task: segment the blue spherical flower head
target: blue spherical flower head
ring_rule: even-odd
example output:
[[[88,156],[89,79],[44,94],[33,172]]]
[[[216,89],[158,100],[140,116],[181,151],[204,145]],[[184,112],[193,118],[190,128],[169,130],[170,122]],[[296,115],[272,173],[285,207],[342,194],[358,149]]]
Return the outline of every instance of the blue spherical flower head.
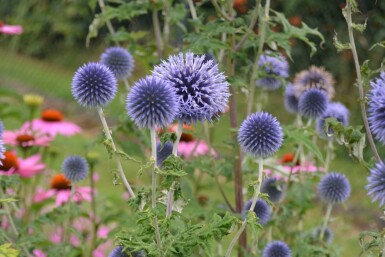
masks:
[[[255,206],[253,211],[259,219],[259,223],[262,225],[264,225],[270,220],[271,214],[271,209],[269,205],[262,199],[258,199]],[[251,199],[244,205],[243,211],[243,215],[245,218],[247,211],[249,211],[252,204],[252,199]]]
[[[264,70],[266,74],[266,76],[256,81],[256,86],[265,88],[269,90],[275,90],[279,88],[284,84],[281,82],[289,76],[289,68],[288,63],[285,57],[281,55],[273,56],[271,52],[267,52],[266,54],[261,55],[258,61],[258,66]]]
[[[350,195],[351,189],[350,184],[346,176],[340,173],[333,172],[325,175],[321,180],[318,185],[318,194],[323,201],[330,204],[338,204],[343,202],[347,200]]]
[[[368,110],[369,114],[369,118],[368,118],[371,131],[375,138],[383,144],[385,144],[385,111],[384,113],[385,107],[385,72],[381,72],[380,76],[374,80],[371,81],[371,89],[368,94],[369,102],[369,106]]]
[[[316,118],[320,116],[326,111],[328,103],[328,99],[326,94],[324,91],[317,89],[309,89],[303,93],[299,99],[298,107],[300,114],[307,118]]]
[[[382,207],[385,205],[385,165],[383,162],[379,162],[370,170],[370,174],[367,179],[368,183],[366,186],[367,192],[368,190],[368,195],[372,197],[372,202],[377,201],[379,202],[379,206]]]
[[[326,110],[321,116],[317,118],[316,125],[316,129],[318,133],[321,137],[327,138],[329,136],[333,134],[333,130],[329,128],[327,133],[325,133],[325,119],[330,118],[335,118],[345,126],[349,125],[348,124],[349,116],[349,110],[342,104],[338,102],[332,102],[327,105],[327,109]]]
[[[294,114],[298,112],[298,99],[295,95],[294,93],[294,89],[292,84],[288,84],[285,91],[284,102],[285,107],[288,112]]]
[[[283,186],[277,178],[274,178],[270,177],[263,181],[261,188],[261,192],[264,193],[268,194],[269,198],[270,201],[275,203],[280,201],[282,199],[283,195]]]
[[[135,83],[127,97],[126,103],[126,107],[128,114],[137,126],[153,129],[156,126],[161,127],[165,127],[173,121],[178,111],[178,103],[175,91],[168,81],[153,76],[148,76]]]
[[[163,161],[167,159],[172,153],[173,149],[173,143],[172,143],[168,141],[164,143],[163,146],[159,142],[157,145],[157,166],[162,167],[163,163]]]
[[[270,114],[265,112],[258,112],[250,115],[247,119],[243,121],[239,130],[238,137],[238,141],[244,151],[248,152],[259,158],[259,157],[264,158],[268,157],[272,155],[281,147],[283,140],[283,133],[280,124],[276,118]]]
[[[80,181],[86,178],[88,174],[88,165],[86,160],[82,157],[74,155],[75,156],[70,156],[68,157],[63,161],[61,169],[66,178],[71,181],[76,182]]]
[[[80,67],[76,72],[73,78],[72,83],[72,94],[79,104],[83,106],[88,107],[95,108],[104,106],[111,102],[115,96],[117,89],[117,81],[114,75],[110,69],[104,64],[96,63],[91,62]]]
[[[330,244],[332,243],[334,235],[332,231],[329,227],[326,227],[325,232],[324,230],[323,240],[325,243]],[[314,232],[314,236],[315,240],[319,240],[322,228],[323,227],[317,227]]]
[[[122,80],[127,78],[130,77],[132,72],[134,68],[134,63],[135,65],[134,59],[130,53],[125,48],[121,47],[110,47],[102,54],[100,58],[100,62],[104,64],[110,68],[110,69],[114,74],[118,80]]]
[[[134,252],[130,252],[130,255],[126,254],[121,246],[117,246],[117,247],[113,249],[113,250],[109,255],[108,257],[127,257],[131,256],[132,257],[146,257],[146,252],[143,250]]]
[[[198,55],[188,52],[188,53],[170,56],[167,61],[164,61],[159,65],[154,68],[153,75],[163,79],[169,81],[176,92],[180,108],[177,119],[187,124],[194,123],[198,121],[210,120],[218,118],[218,113],[222,113],[226,108],[229,96],[229,85],[223,73],[219,72],[217,64],[211,60],[207,60],[205,55]]]
[[[291,251],[287,244],[281,241],[272,241],[274,242],[270,242],[264,249],[263,252],[262,257],[291,257]]]

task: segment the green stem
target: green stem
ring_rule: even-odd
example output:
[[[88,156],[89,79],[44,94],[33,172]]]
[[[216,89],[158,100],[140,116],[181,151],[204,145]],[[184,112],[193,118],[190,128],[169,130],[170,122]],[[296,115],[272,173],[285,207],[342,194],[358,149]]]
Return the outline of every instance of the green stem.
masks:
[[[358,87],[359,91],[361,112],[366,132],[367,137],[372,151],[377,162],[382,162],[381,158],[379,155],[371,133],[367,116],[366,108],[364,98],[365,100],[365,95],[363,87],[363,82],[361,74],[361,68],[359,63],[358,56],[355,44],[352,25],[353,24],[352,20],[351,11],[351,6],[350,1],[346,1],[346,6],[344,14],[347,24],[350,44],[352,52],[356,70]]]
[[[121,162],[120,157],[117,153],[117,149],[114,142],[110,131],[106,121],[104,113],[101,107],[98,107],[97,110],[103,126],[105,135],[106,137],[110,142],[113,150],[117,165],[120,176],[130,196],[131,197],[135,198],[135,195],[130,185],[125,176]]]
[[[130,86],[128,80],[129,79],[123,79],[124,84],[127,91],[128,92],[129,92],[131,87]]]
[[[330,218],[331,213],[333,205],[332,204],[328,204],[326,213],[323,224],[321,228],[320,235],[320,241],[322,242],[327,225]]]
[[[173,150],[172,154],[176,156],[177,156],[178,145],[179,145],[180,140],[183,130],[183,122],[179,121],[178,124],[176,134],[177,137],[173,145]]]
[[[154,127],[150,130],[151,136],[151,143],[152,155],[152,159],[154,162],[154,168],[152,172],[152,178],[151,197],[151,203],[152,209],[156,209],[157,202],[156,199],[156,179],[157,159],[156,138],[156,132]],[[163,255],[162,250],[161,239],[157,216],[155,214],[154,221],[154,225],[156,238],[156,242],[161,254],[162,257]]]
[[[114,29],[110,20],[107,20],[106,23],[106,25],[108,29],[110,34],[113,36],[116,34],[115,29]],[[106,9],[105,5],[104,0],[98,0],[99,5],[102,12],[103,13],[105,13]],[[116,46],[119,46],[119,43],[115,41],[114,42]]]
[[[152,19],[153,23],[154,31],[156,42],[158,58],[162,58],[163,54],[164,48],[163,42],[161,34],[160,25],[158,14],[158,12],[155,7],[156,6],[153,6],[152,15]]]
[[[325,163],[325,172],[327,173],[329,171],[331,160],[332,162],[334,152],[333,139],[329,139],[328,141],[326,154]]]
[[[259,158],[259,163],[258,180],[258,184],[256,185],[254,185],[254,194],[252,199],[252,203],[250,207],[249,211],[253,211],[257,202],[261,187],[263,178],[263,159],[261,158]],[[231,242],[227,251],[225,257],[230,257],[232,249],[240,236],[246,227],[247,222],[246,217],[245,217],[240,228]]]

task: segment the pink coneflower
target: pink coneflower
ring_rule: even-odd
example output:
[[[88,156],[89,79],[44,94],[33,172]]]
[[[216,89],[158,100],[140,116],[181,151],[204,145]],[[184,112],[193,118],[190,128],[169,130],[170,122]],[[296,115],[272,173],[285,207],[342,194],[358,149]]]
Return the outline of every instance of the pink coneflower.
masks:
[[[23,30],[23,27],[19,25],[10,25],[4,24],[4,23],[0,21],[0,33],[12,35],[17,35],[22,34]]]
[[[54,197],[56,198],[56,206],[59,206],[65,203],[70,201],[71,191],[71,181],[67,180],[63,174],[57,174],[52,178],[51,183],[51,188],[47,190],[40,188],[37,189],[37,193],[34,197],[34,202],[41,202],[47,199]],[[79,203],[85,201],[91,202],[92,198],[92,189],[89,187],[79,187],[75,187],[74,202]]]
[[[81,128],[75,124],[71,122],[64,121],[63,115],[60,111],[53,109],[47,109],[42,112],[40,119],[35,119],[31,122],[27,122],[23,125],[22,129],[26,129],[31,128],[34,130],[38,130],[49,135],[53,137],[58,134],[66,136],[71,136],[81,132]]]
[[[9,175],[18,174],[22,177],[26,178],[31,177],[41,172],[45,168],[45,164],[40,162],[41,158],[40,154],[33,155],[25,159],[19,158],[13,151],[8,151],[4,153],[5,158],[2,161],[3,165],[0,165],[0,175]]]
[[[3,133],[3,140],[4,144],[23,147],[42,146],[49,146],[53,139],[53,137],[40,131],[32,131],[28,129],[23,128],[15,131],[8,131],[6,129]]]

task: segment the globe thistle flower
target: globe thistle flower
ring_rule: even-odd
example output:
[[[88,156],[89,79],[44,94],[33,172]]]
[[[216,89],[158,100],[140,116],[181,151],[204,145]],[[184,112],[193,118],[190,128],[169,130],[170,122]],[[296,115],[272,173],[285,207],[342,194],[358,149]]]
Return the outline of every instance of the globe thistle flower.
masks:
[[[126,107],[128,114],[135,123],[136,125],[144,128],[165,127],[173,121],[178,111],[178,106],[177,97],[174,90],[168,82],[157,77],[153,76],[148,76],[135,83],[134,87],[131,90],[127,97],[126,103]]]
[[[239,130],[238,137],[238,141],[244,151],[246,151],[258,157],[266,158],[272,155],[279,149],[282,144],[283,140],[283,133],[280,124],[276,118],[270,114],[265,112],[258,112],[250,115],[247,119],[243,121]]]
[[[224,74],[219,72],[217,64],[211,60],[207,60],[205,55],[198,55],[188,52],[188,53],[170,56],[167,61],[163,61],[160,65],[154,67],[153,75],[165,80],[169,81],[176,91],[178,101],[180,108],[177,119],[187,124],[195,123],[196,121],[210,120],[218,118],[218,113],[222,113],[226,108],[229,96],[229,85]]]
[[[271,209],[269,205],[262,199],[258,199],[255,206],[253,211],[259,219],[259,223],[262,225],[264,225],[270,220],[271,216]],[[245,218],[247,211],[249,211],[252,204],[252,199],[251,199],[244,205],[243,211],[243,215]]]
[[[317,89],[309,89],[309,90],[303,93],[299,99],[298,105],[298,109],[301,115],[302,115],[307,118],[316,118],[320,116],[326,111],[328,103],[328,99],[326,94],[321,90]]]
[[[67,179],[72,181],[73,182],[77,182],[86,178],[88,174],[88,165],[86,160],[82,157],[74,155],[75,156],[70,156],[65,159],[62,164],[62,168],[61,168],[63,173]]]
[[[294,91],[293,85],[291,84],[292,83],[288,84],[285,91],[284,102],[285,107],[288,112],[294,114],[298,112],[298,98],[295,96]]]
[[[329,227],[326,227],[326,228],[323,235],[323,241],[328,244],[331,244],[333,240],[334,235],[332,231]],[[314,237],[317,241],[320,237],[320,233],[321,235],[322,226],[318,227],[314,230]]]
[[[90,62],[90,63],[84,65],[77,70],[73,78],[72,83],[72,94],[79,104],[83,106],[88,107],[95,108],[107,105],[108,103],[112,101],[115,96],[117,89],[117,81],[113,73],[107,66],[103,64]]]
[[[4,128],[4,127],[3,123],[0,119],[0,139],[3,134]]]
[[[172,143],[168,141],[164,143],[163,146],[159,142],[157,145],[157,166],[162,167],[163,163],[163,161],[167,159],[172,153],[173,149],[173,143]]]
[[[132,70],[133,72],[135,62],[134,59],[130,53],[125,48],[121,47],[109,47],[111,48],[107,48],[105,52],[100,56],[100,63],[102,63],[109,67],[110,69],[118,80],[122,80],[127,78],[131,76]]]
[[[332,74],[328,72],[322,67],[311,66],[308,70],[304,70],[296,74],[293,82],[294,88],[294,92],[297,98],[298,98],[306,91],[310,89],[315,88],[319,89],[323,91],[327,94],[329,100],[333,97],[335,93],[334,84],[335,82]]]
[[[385,115],[384,111],[385,107],[385,72],[381,72],[380,76],[374,80],[370,81],[371,89],[368,94],[369,102],[369,106],[368,110],[369,114],[369,118],[368,119],[371,131],[375,138],[383,144],[385,144]]]
[[[323,201],[330,204],[338,204],[344,202],[350,195],[351,189],[350,184],[346,176],[340,173],[333,172],[325,175],[321,180],[318,185],[318,194]]]
[[[385,203],[385,165],[383,162],[379,162],[375,164],[375,166],[370,170],[370,174],[367,179],[368,184],[364,187],[368,190],[368,195],[372,197],[372,202],[377,201],[379,201],[379,207],[383,207]]]
[[[144,250],[139,251],[135,252],[131,252],[130,255],[126,254],[121,246],[117,246],[117,247],[113,249],[113,250],[109,255],[108,257],[130,257],[128,256],[135,257],[146,257],[146,254]]]
[[[280,201],[282,199],[283,195],[283,189],[282,185],[277,178],[270,177],[263,181],[261,188],[261,192],[264,193],[268,194],[269,198],[270,201],[275,202],[275,203]]]
[[[288,63],[285,57],[281,55],[276,56],[272,56],[270,51],[265,54],[261,55],[258,61],[258,66],[266,72],[266,76],[256,81],[256,86],[265,88],[270,90],[274,90],[279,88],[283,85],[282,80],[286,79],[289,75],[288,70],[289,68]]]
[[[287,244],[281,241],[272,241],[274,242],[270,242],[264,249],[262,255],[262,257],[291,257],[291,251]]]
[[[317,118],[316,125],[316,130],[320,136],[325,138],[329,135],[333,134],[333,131],[330,129],[328,129],[328,133],[326,135],[324,127],[325,123],[325,119],[330,118],[335,118],[345,126],[349,125],[348,124],[349,116],[349,110],[342,104],[338,102],[332,102],[327,105],[327,109],[326,110],[321,116]]]

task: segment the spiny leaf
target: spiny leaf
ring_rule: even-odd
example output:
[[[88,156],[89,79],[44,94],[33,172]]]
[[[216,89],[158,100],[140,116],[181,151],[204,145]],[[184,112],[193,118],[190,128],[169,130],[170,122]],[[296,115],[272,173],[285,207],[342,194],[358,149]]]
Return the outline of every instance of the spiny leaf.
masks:
[[[333,38],[333,43],[337,50],[337,52],[340,52],[344,50],[351,49],[351,47],[350,43],[343,43],[338,40],[338,36],[336,32],[335,35]]]

